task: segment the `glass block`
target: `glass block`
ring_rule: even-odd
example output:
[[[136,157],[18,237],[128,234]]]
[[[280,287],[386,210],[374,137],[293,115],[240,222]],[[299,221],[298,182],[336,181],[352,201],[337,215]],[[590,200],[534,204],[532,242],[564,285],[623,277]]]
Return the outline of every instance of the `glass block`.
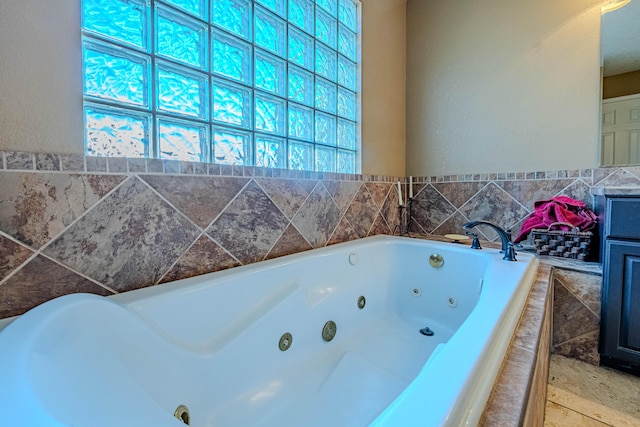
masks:
[[[255,62],[254,66],[255,74],[255,87],[259,88],[284,98],[286,89],[286,62],[283,60],[256,49],[255,52]]]
[[[286,142],[284,139],[256,134],[255,137],[255,166],[263,167],[287,169]]]
[[[338,117],[337,124],[337,143],[339,147],[355,150],[356,146],[356,124],[347,120],[342,119]]]
[[[114,0],[110,1],[98,0],[83,0],[82,10],[83,26],[84,29],[127,43],[142,49],[148,51],[149,43],[148,38],[149,24],[148,20],[149,14],[149,7],[148,0]]]
[[[227,123],[242,127],[247,129],[251,129],[251,98],[252,100],[251,90],[242,86],[216,79],[212,79],[212,120],[218,122]]]
[[[315,142],[334,146],[336,145],[336,118],[335,116],[316,111],[315,116]]]
[[[331,16],[336,17],[337,15],[337,5],[336,0],[316,0],[316,5],[317,5],[322,8],[330,14]]]
[[[83,43],[84,95],[145,107],[149,107],[149,89],[148,85],[150,68],[150,61],[148,57],[130,54],[123,50],[109,48],[95,43]]]
[[[357,120],[356,119],[356,94],[340,87],[338,90],[337,115],[347,118],[353,121]]]
[[[206,71],[207,61],[208,26],[198,21],[179,14],[157,5],[156,10],[156,26],[155,30],[156,44],[156,53],[161,56],[167,57],[198,68]]]
[[[255,128],[256,130],[279,135],[284,135],[285,131],[285,101],[282,99],[256,92],[254,98],[255,102],[254,106],[255,110]]]
[[[251,4],[250,0],[212,0],[212,23],[247,40],[251,41]]]
[[[309,141],[313,141],[314,119],[314,113],[313,109],[290,103],[289,102],[288,115],[288,133],[289,137],[296,138]]]
[[[355,152],[351,151],[342,150],[338,150],[337,155],[337,166],[336,173],[344,173],[355,174],[355,165],[356,157]]]
[[[336,81],[337,60],[337,56],[336,52],[319,43],[316,43],[315,65],[316,73],[321,76],[333,81]]]
[[[226,77],[248,85],[252,83],[252,49],[251,45],[233,37],[227,36],[222,31],[213,30],[212,35],[212,73]]]
[[[148,141],[149,141],[150,115],[123,110],[107,108],[101,108],[90,105],[85,105],[85,154],[89,156],[134,157],[146,157],[150,155]]]
[[[218,164],[237,165],[247,166],[252,164],[251,157],[251,133],[239,131],[214,126],[213,131],[213,161]]]
[[[357,71],[356,64],[352,62],[340,55],[338,55],[338,66],[337,79],[339,84],[353,91],[357,91]]]
[[[314,170],[314,165],[313,158],[314,160],[313,145],[311,144],[303,143],[295,141],[289,141],[289,145],[288,147],[289,151],[288,155],[289,159],[289,169],[296,170],[307,170],[311,171]]]
[[[315,87],[315,108],[334,114],[336,114],[337,106],[337,87],[335,84],[320,78],[316,78]]]
[[[198,73],[185,69],[164,64],[158,64],[156,68],[157,102],[157,110],[175,113],[188,116],[197,117],[201,119],[207,119],[208,113],[207,107],[208,95],[208,79],[206,75]]]
[[[289,22],[298,27],[309,34],[313,34],[314,30],[314,8],[313,3],[309,0],[289,0],[289,5],[288,18]]]
[[[346,25],[351,31],[356,32],[357,28],[357,11],[356,6],[352,0],[338,0],[338,17],[339,21]]]
[[[321,41],[333,49],[336,49],[337,37],[337,23],[336,19],[330,16],[330,15],[319,8],[316,8],[316,16],[315,35],[316,39]]]
[[[315,162],[316,170],[320,172],[336,172],[336,150],[337,149],[318,145],[315,148]]]
[[[196,16],[203,20],[207,20],[206,11],[206,0],[163,0],[164,2],[172,4],[172,5]]]
[[[314,65],[315,61],[314,56],[314,40],[313,38],[294,28],[290,27],[288,34],[288,57],[289,61],[302,67],[312,71],[314,70]]]
[[[310,106],[314,106],[314,79],[313,74],[295,66],[289,64],[288,73],[288,95],[289,99]]]
[[[357,61],[357,41],[356,34],[352,32],[344,26],[341,23],[338,27],[338,51],[353,61]]]
[[[207,126],[191,123],[179,121],[163,119],[158,119],[156,130],[158,136],[159,148],[159,157],[163,159],[204,162],[208,161],[205,149],[207,146]]]
[[[286,56],[286,22],[258,6],[255,7],[255,36],[254,41],[255,45],[263,48],[282,57]]]
[[[275,13],[284,18],[286,18],[286,0],[255,0],[255,2],[260,4]]]

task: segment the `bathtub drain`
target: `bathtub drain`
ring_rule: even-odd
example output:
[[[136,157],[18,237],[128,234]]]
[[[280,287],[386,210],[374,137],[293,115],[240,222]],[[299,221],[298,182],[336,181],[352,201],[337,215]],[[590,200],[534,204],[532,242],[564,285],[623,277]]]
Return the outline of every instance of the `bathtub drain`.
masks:
[[[434,332],[428,327],[426,327],[422,329],[421,328],[419,332],[423,335],[428,336],[433,336],[434,334]]]

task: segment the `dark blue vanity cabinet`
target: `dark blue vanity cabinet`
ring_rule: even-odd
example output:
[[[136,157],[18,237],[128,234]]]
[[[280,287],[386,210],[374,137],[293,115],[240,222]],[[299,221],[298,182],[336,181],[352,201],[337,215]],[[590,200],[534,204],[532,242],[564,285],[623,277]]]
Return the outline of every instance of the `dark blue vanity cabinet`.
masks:
[[[599,196],[596,202],[598,209],[604,209],[604,222],[601,229],[602,241],[603,281],[600,338],[600,360],[601,364],[640,376],[640,196]]]

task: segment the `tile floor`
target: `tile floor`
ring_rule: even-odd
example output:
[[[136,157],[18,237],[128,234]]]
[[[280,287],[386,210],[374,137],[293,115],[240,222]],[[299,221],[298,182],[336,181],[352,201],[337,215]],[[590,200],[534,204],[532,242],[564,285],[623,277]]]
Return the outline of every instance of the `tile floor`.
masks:
[[[595,366],[576,360],[557,355],[551,355],[544,427],[569,427],[640,426],[640,378],[610,369]]]

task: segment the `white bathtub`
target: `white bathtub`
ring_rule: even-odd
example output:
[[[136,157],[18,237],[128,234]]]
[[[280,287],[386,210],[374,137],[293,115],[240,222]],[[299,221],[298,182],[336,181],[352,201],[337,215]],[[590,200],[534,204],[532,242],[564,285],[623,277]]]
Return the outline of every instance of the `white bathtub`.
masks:
[[[105,298],[86,294],[71,295],[52,300],[24,314],[0,332],[0,417],[2,426],[43,427],[185,426],[173,415],[179,404],[189,408],[191,425],[212,427],[233,426],[443,426],[476,425],[482,412],[533,281],[538,261],[528,254],[518,254],[518,262],[505,262],[496,249],[472,250],[463,245],[384,236],[378,236]],[[336,335],[330,342],[322,338],[323,325],[330,320],[336,323]],[[428,257],[438,253],[445,259],[442,268],[431,267]],[[285,333],[291,334],[289,349],[282,351],[278,344]],[[435,335],[425,336],[418,331],[428,326]],[[359,307],[360,295],[366,298],[364,309]]]

